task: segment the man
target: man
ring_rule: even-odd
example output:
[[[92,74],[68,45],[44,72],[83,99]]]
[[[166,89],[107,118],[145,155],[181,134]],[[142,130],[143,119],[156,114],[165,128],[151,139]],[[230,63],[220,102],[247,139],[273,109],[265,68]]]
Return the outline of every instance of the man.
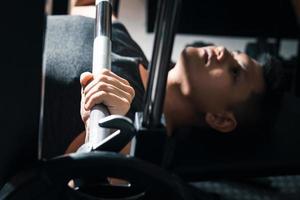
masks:
[[[168,135],[171,135],[174,130],[178,128],[187,126],[208,127],[220,133],[227,134],[232,133],[239,129],[246,129],[246,127],[256,126],[262,115],[261,111],[264,94],[267,88],[263,75],[263,70],[262,65],[244,53],[238,52],[230,52],[225,47],[219,46],[208,46],[210,47],[199,48],[189,47],[183,50],[174,68],[169,71],[167,82],[167,87],[164,108],[164,112],[166,119],[166,124]],[[108,70],[104,70],[96,80],[90,72],[83,73],[80,78],[80,82],[82,86],[81,116],[87,128],[89,114],[89,110],[96,104],[102,103],[107,106],[111,114],[115,114],[126,115],[131,107],[131,102],[136,98],[140,98],[143,94],[139,92],[138,97],[136,97],[136,88],[129,83],[133,80],[127,80]],[[120,45],[119,49],[124,50],[123,54],[129,54],[127,56],[144,58],[143,54],[140,49],[131,38],[122,23],[116,22],[114,17],[114,24],[117,28],[113,31],[123,34],[123,41],[115,40],[115,50],[118,50],[117,46]],[[144,87],[146,86],[147,79],[148,75],[144,61],[136,64]],[[81,133],[69,147],[67,152],[76,150],[84,140],[84,133]],[[122,63],[119,63],[119,67],[122,67]]]
[[[174,68],[170,70],[167,82],[167,88],[164,112],[166,116],[168,132],[170,133],[176,128],[185,125],[203,125],[203,122],[207,123],[212,128],[224,133],[233,131],[236,127],[238,123],[233,110],[231,108],[237,104],[246,101],[251,95],[263,93],[264,89],[264,84],[261,67],[257,62],[250,58],[245,54],[235,52],[231,53],[223,47],[216,47],[194,48],[189,47],[183,51],[177,63]],[[126,80],[122,79],[111,72],[107,70],[103,71],[100,79],[94,80],[92,74],[88,73],[81,74],[81,83],[84,88],[82,97],[83,101],[82,110],[82,115],[85,122],[88,118],[88,112],[96,103],[105,103],[112,114],[118,114],[125,115],[128,111],[134,95],[133,89]],[[147,79],[147,75],[140,66],[143,83]],[[204,117],[204,121],[202,121],[200,113],[205,113]],[[180,112],[180,116],[175,114]]]

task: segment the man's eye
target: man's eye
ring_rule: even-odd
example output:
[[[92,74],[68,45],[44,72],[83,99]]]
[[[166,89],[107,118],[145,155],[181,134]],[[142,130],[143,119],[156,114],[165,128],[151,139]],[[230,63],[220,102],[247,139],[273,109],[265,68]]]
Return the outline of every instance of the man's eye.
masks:
[[[240,67],[236,66],[232,67],[231,68],[231,73],[234,81],[236,81],[239,76],[241,71]]]
[[[236,54],[240,54],[243,53],[239,50],[236,50],[232,52]]]

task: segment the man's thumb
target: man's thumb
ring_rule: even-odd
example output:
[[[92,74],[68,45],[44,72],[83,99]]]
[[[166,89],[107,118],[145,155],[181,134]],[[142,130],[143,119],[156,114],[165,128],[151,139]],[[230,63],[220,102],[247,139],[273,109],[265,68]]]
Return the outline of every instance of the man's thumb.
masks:
[[[93,80],[93,76],[92,73],[88,72],[83,72],[80,77],[80,82],[82,86],[86,86],[87,84]]]

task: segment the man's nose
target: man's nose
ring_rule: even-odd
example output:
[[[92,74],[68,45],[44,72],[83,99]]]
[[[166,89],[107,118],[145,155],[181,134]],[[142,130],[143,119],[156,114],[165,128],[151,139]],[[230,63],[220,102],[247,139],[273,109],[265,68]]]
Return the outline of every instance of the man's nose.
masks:
[[[228,50],[224,47],[222,46],[218,46],[215,51],[216,53],[218,62],[222,63],[223,62],[224,62],[228,54]]]

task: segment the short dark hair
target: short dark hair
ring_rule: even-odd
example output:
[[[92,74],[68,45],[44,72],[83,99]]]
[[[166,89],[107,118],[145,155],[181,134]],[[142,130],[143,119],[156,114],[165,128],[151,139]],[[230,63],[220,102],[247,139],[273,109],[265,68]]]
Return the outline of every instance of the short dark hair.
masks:
[[[292,72],[291,69],[284,66],[283,61],[267,53],[264,53],[259,56],[257,60],[260,64],[262,68],[265,87],[264,91],[261,93],[252,93],[247,100],[231,107],[234,113],[238,122],[236,132],[247,134],[248,133],[253,134],[253,132],[269,132],[271,127],[270,127],[276,116],[278,112],[283,94],[291,89],[291,76]]]

